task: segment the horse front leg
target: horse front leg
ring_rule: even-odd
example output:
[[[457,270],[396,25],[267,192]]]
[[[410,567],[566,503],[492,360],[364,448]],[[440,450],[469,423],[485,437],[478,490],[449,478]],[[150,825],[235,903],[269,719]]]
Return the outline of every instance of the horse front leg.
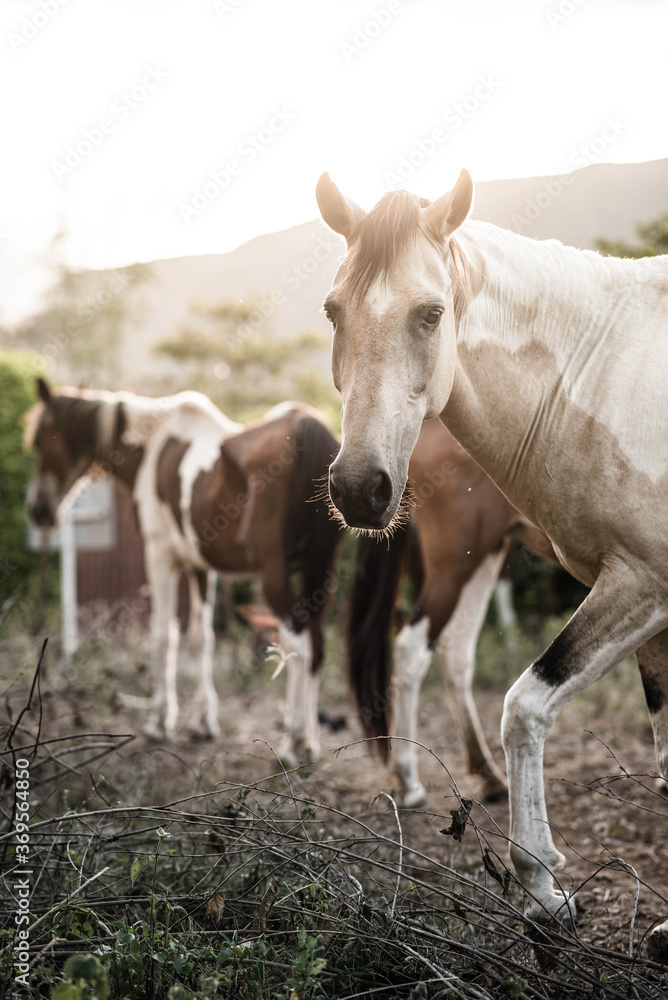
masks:
[[[158,741],[173,739],[176,733],[178,718],[178,700],[176,683],[179,637],[179,624],[177,618],[179,572],[174,568],[166,550],[154,545],[146,545],[145,552],[147,574],[151,590],[151,622],[153,673],[153,691],[148,719],[144,727],[145,734]]]
[[[543,783],[543,751],[545,738],[559,712],[575,695],[584,690],[665,626],[666,614],[649,580],[643,581],[621,565],[614,574],[609,569],[600,576],[587,598],[545,652],[520,677],[506,694],[502,723],[502,737],[507,763],[510,805],[510,853],[515,869],[531,900],[527,910],[529,919],[548,924],[555,918],[568,926],[575,918],[575,903],[554,882],[553,874],[566,861],[554,844],[548,822]]]
[[[477,641],[483,624],[488,606],[508,551],[508,542],[498,551],[487,556],[461,591],[455,610],[440,636],[437,647],[441,668],[456,706],[456,715],[467,757],[468,773],[483,778],[483,799],[489,802],[507,795],[506,779],[494,759],[485,737],[476,708],[472,689]]]
[[[220,736],[219,711],[219,700],[213,681],[213,660],[215,645],[215,636],[213,626],[213,616],[217,579],[216,573],[198,570],[188,574],[190,600],[189,637],[192,657],[197,665],[197,689],[193,700],[188,727],[193,736],[204,739],[210,739]]]

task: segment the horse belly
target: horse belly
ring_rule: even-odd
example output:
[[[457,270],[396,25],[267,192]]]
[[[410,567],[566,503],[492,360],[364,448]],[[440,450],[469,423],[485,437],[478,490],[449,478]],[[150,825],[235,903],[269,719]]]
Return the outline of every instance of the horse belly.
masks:
[[[548,535],[563,566],[585,585],[592,586],[604,565],[614,558],[645,565],[659,578],[664,578],[668,589],[668,538],[664,529],[668,519],[668,474],[655,483],[644,473],[632,468],[629,462],[620,461],[619,456],[599,452],[596,461],[589,451],[581,463],[560,469],[557,462],[545,464],[548,474],[539,486],[535,480],[525,490],[524,512]]]

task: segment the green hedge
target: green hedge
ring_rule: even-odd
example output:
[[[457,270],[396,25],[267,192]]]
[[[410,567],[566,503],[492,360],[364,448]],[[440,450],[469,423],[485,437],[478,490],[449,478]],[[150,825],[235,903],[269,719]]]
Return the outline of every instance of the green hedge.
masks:
[[[9,599],[26,590],[29,578],[37,564],[37,557],[26,549],[26,528],[25,495],[33,465],[32,456],[23,449],[24,415],[35,401],[35,366],[30,354],[13,351],[0,351],[0,608]]]

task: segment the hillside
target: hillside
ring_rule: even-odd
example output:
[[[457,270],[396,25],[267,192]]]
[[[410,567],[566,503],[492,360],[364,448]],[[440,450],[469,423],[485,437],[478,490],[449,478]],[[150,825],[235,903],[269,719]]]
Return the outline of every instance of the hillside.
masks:
[[[320,308],[345,244],[316,219],[279,232],[258,236],[232,252],[154,261],[151,265],[152,277],[140,290],[143,301],[141,325],[126,336],[123,366],[125,383],[141,389],[163,364],[152,352],[154,345],[174,333],[187,322],[192,305],[213,305],[230,298],[260,300],[272,328],[279,337],[309,329],[323,333],[322,367],[326,367],[330,330]],[[636,223],[651,220],[668,210],[668,159],[638,164],[595,164],[561,177],[539,177],[483,182],[476,185],[474,217],[541,239],[552,238],[583,248],[593,248],[597,237],[632,240]]]

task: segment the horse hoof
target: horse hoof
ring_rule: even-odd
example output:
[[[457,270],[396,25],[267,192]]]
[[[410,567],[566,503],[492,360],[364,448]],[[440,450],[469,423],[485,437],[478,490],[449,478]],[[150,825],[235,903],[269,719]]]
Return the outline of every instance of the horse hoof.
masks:
[[[298,767],[300,762],[298,754],[292,741],[286,741],[278,749],[277,755],[281,763],[286,770],[290,770]]]
[[[147,723],[143,728],[144,735],[153,742],[159,743],[168,742],[168,737],[166,731],[162,726]]]
[[[212,726],[205,722],[191,722],[188,727],[188,732],[191,739],[201,741],[211,741],[220,737],[220,728],[217,726]]]
[[[150,719],[144,724],[143,731],[144,735],[156,743],[173,742],[176,737],[176,726],[165,724],[162,720]]]
[[[526,920],[547,926],[560,927],[572,933],[574,929],[577,909],[574,899],[568,893],[554,892],[546,898],[540,901],[536,900],[530,906],[525,913]]]
[[[658,793],[668,797],[668,782],[663,778],[657,778],[655,781],[655,789]]]
[[[204,730],[199,728],[197,729],[190,729],[189,732],[190,739],[194,741],[208,742],[213,740],[214,736],[209,729]]]
[[[527,920],[526,935],[531,941],[537,959],[542,970],[548,973],[556,964],[558,956],[563,943],[558,939],[561,934],[574,934],[576,910],[575,904],[571,898],[562,894],[555,894],[542,904],[534,902],[525,915]]]
[[[429,799],[424,789],[407,794],[402,797],[402,805],[404,809],[413,810],[421,810],[428,809],[430,805]]]
[[[286,769],[294,769],[306,764],[312,763],[318,760],[320,753],[319,747],[313,746],[301,740],[291,740],[283,744],[278,753],[278,757]]]
[[[556,966],[562,943],[558,938],[564,933],[571,934],[575,933],[575,903],[565,905],[563,896],[560,896],[560,909],[555,913],[541,907],[539,912],[533,918],[528,915],[534,910],[533,906],[527,915],[531,922],[526,924],[526,934],[531,942],[537,960],[543,972],[548,972]]]
[[[664,965],[668,965],[668,924],[662,924],[651,931],[647,936],[646,947],[648,958],[652,961]]]

